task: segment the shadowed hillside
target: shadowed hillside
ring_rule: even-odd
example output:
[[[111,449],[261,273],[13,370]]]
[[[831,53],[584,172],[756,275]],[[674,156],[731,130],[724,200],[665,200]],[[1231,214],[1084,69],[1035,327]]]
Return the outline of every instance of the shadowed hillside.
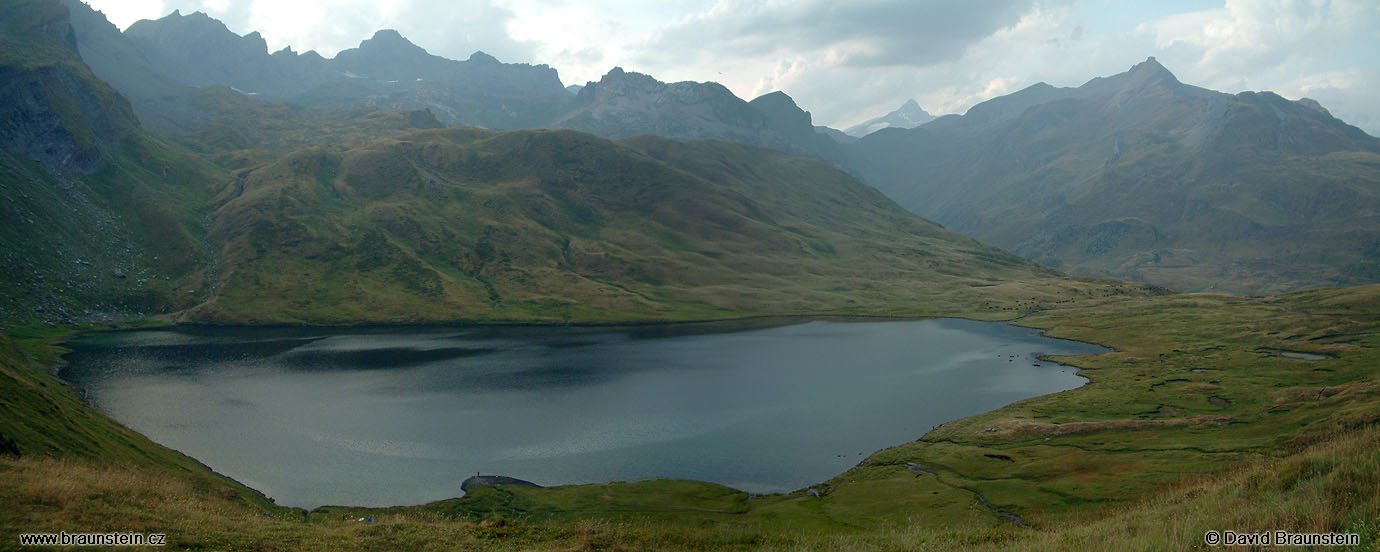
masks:
[[[206,287],[206,252],[200,243],[206,199],[225,182],[218,170],[143,130],[126,100],[91,74],[78,56],[65,9],[51,1],[12,1],[0,15],[0,194],[0,321],[88,322],[178,309],[194,304]]]
[[[915,129],[878,131],[850,146],[850,164],[862,178],[913,211],[963,233],[1072,273],[1136,279],[1183,290],[1207,288],[1252,292],[1380,281],[1380,140],[1336,119],[1313,100],[1288,101],[1270,92],[1229,95],[1183,84],[1152,58],[1121,75],[1095,79],[1078,88],[1056,88],[1042,84],[974,106],[965,116],[947,116]]]

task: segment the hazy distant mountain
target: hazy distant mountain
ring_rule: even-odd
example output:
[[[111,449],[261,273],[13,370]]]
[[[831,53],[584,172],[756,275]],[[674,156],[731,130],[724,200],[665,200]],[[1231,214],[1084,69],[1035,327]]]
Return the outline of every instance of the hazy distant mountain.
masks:
[[[816,125],[814,128],[817,133],[828,137],[841,144],[846,144],[855,142],[859,139],[842,131],[831,127]]]
[[[897,109],[883,116],[872,119],[845,129],[844,133],[856,137],[862,137],[884,128],[898,128],[907,129],[916,127],[932,121],[936,118],[921,107],[914,99],[910,99]]]
[[[787,152],[815,157],[841,165],[845,154],[835,141],[817,132],[810,113],[800,108],[791,97],[783,92],[775,91],[763,95],[750,101],[749,105],[767,116],[769,128],[776,134],[782,137],[785,141],[777,142],[768,138],[757,144]]]
[[[1380,280],[1380,141],[1336,119],[1313,100],[1288,101],[1270,92],[1230,95],[1183,84],[1152,58],[1122,74],[1092,80],[1078,88],[1057,88],[1041,84],[975,106],[964,116],[947,116],[915,129],[885,129],[849,145],[850,163],[863,178],[911,210],[961,232],[1075,273],[1135,278],[1182,289],[1208,288],[1261,291]]]
[[[272,99],[283,99],[295,96],[317,84],[331,80],[335,73],[323,63],[324,59],[312,52],[303,57],[286,50],[270,56],[265,41],[256,31],[244,36],[235,34],[219,21],[199,12],[184,16],[178,10],[158,20],[141,20],[129,26],[123,34],[132,49],[151,65],[178,82],[193,86],[216,85],[230,86],[246,93]]]
[[[580,90],[571,108],[550,123],[550,127],[576,129],[606,137],[618,138],[642,134],[649,134],[678,139],[717,139],[767,147],[782,151],[815,157],[837,163],[841,162],[843,155],[837,144],[814,131],[809,113],[802,110],[784,93],[774,92],[749,102],[743,101],[722,85],[711,82],[688,82],[664,83],[644,74],[614,68],[599,81],[589,83]]]
[[[842,164],[844,155],[835,142],[815,132],[808,114],[782,93],[769,94],[749,104],[716,83],[662,83],[645,75],[615,69],[595,84],[562,86],[555,70],[545,65],[507,64],[479,51],[463,62],[432,55],[392,30],[382,30],[356,48],[344,50],[329,60],[313,52],[299,54],[287,48],[270,54],[260,34],[238,35],[202,12],[184,15],[176,11],[161,19],[138,21],[122,33],[79,0],[62,0],[76,13],[76,37],[94,71],[130,97],[140,117],[163,129],[182,133],[201,132],[213,118],[220,127],[248,127],[227,119],[224,109],[205,110],[207,98],[222,96],[193,93],[198,86],[225,86],[249,97],[314,107],[367,106],[392,110],[429,110],[441,123],[498,129],[571,128],[615,138],[645,133],[684,139],[719,139],[772,148]]]
[[[147,61],[121,32],[101,14],[79,0],[61,0],[70,12],[70,23],[80,48],[81,57],[95,75],[121,92],[130,102],[141,121],[156,128],[184,133],[201,115],[180,96],[191,86],[171,78]]]
[[[329,60],[314,52],[297,53],[287,48],[271,54],[257,31],[241,37],[202,12],[184,15],[176,11],[161,19],[137,21],[122,34],[101,15],[77,0],[62,0],[74,14],[73,23],[84,60],[101,76],[130,98],[141,117],[165,129],[179,131],[197,128],[204,115],[189,107],[180,95],[190,88],[211,85],[224,85],[251,97],[316,106],[372,106],[387,109],[430,109],[442,122],[496,128],[536,127],[557,114],[570,99],[553,68],[543,65],[505,64],[479,51],[463,62],[432,55],[392,30],[382,30],[353,49],[344,50]]]

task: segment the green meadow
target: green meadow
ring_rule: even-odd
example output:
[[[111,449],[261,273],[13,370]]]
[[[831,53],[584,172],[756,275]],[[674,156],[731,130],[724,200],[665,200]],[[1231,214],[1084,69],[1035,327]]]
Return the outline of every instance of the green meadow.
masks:
[[[1206,530],[1344,531],[1360,534],[1362,551],[1380,543],[1380,433],[1376,391],[1380,391],[1380,285],[1260,297],[1205,295],[1120,296],[1043,304],[1017,322],[1054,336],[1103,344],[1116,350],[1101,355],[1052,359],[1080,368],[1091,384],[945,424],[913,441],[875,452],[838,477],[786,495],[753,496],[721,486],[691,481],[655,481],[543,488],[477,487],[462,498],[415,506],[376,509],[325,507],[310,512],[276,507],[258,494],[130,431],[84,405],[75,392],[48,374],[62,332],[34,332],[3,344],[5,400],[0,432],[10,453],[0,466],[0,487],[12,506],[0,513],[0,526],[7,535],[30,531],[125,530],[168,533],[171,544],[188,548],[271,550],[463,549],[636,550],[806,549],[847,550],[950,548],[1055,550],[1123,548],[1173,550],[1200,547]],[[1285,352],[1318,355],[1322,361],[1283,357]],[[375,517],[375,523],[348,522],[347,517]]]

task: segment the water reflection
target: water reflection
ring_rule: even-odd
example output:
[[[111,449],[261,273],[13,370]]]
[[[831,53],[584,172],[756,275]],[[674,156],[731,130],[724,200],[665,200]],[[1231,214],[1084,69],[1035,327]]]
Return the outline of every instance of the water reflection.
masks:
[[[312,507],[324,504],[386,505],[419,503],[454,496],[467,473],[500,473],[548,484],[667,478],[705,479],[756,492],[790,491],[838,474],[875,450],[918,438],[935,425],[1028,397],[1075,387],[1083,382],[1067,368],[1035,360],[1036,355],[1102,353],[1100,347],[1046,338],[1026,328],[958,320],[876,322],[784,321],[599,328],[504,327],[323,329],[319,328],[198,328],[94,334],[76,343],[63,376],[88,390],[96,406],[124,423],[290,505]]]

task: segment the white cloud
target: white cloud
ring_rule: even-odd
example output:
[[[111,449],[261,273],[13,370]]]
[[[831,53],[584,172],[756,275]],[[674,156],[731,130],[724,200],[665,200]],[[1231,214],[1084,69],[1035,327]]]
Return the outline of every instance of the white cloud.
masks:
[[[220,20],[238,34],[259,31],[272,51],[291,45],[297,51],[315,50],[328,58],[342,50],[355,47],[379,29],[396,29],[413,42],[435,54],[462,60],[477,50],[483,50],[505,61],[534,62],[534,44],[513,38],[509,28],[514,22],[514,13],[497,0],[323,0],[286,2],[279,0],[86,0],[93,6],[106,12],[113,23],[123,29],[138,19],[157,19],[177,8],[184,12],[202,11]],[[120,12],[119,18],[110,15],[111,10]]]
[[[1233,93],[1248,90],[1273,90],[1293,100],[1308,94],[1323,102],[1333,114],[1374,134],[1380,133],[1377,106],[1366,83],[1380,82],[1380,64],[1374,63],[1373,53],[1380,50],[1380,3],[1369,0],[1298,1],[1228,0],[1223,8],[1167,17],[1141,25],[1135,33],[1149,38],[1162,55],[1161,60],[1185,82]]]
[[[151,14],[164,14],[172,9],[166,7],[162,0],[87,0],[88,5],[104,13],[107,19],[122,29],[138,20],[149,18]]]
[[[1279,90],[1282,94],[1297,95],[1305,95],[1311,92],[1327,90],[1343,91],[1355,87],[1356,83],[1364,79],[1361,71],[1353,69],[1306,75],[1294,80]]]

